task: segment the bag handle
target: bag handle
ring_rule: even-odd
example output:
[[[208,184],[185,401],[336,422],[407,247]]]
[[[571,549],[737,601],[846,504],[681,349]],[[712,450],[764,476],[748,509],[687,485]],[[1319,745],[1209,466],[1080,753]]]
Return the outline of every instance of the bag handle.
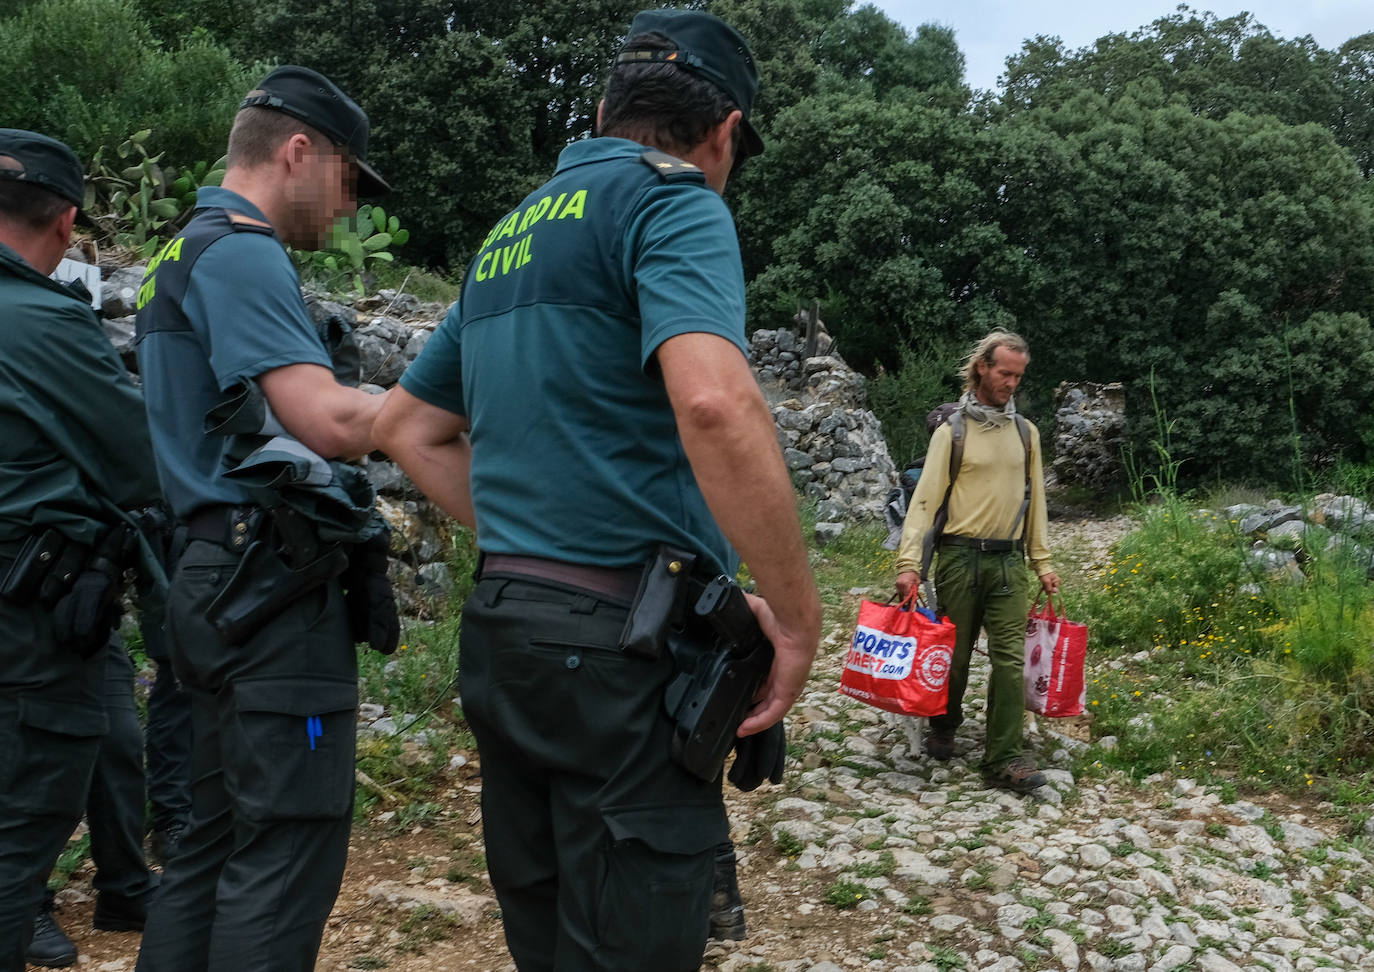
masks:
[[[1054,605],[1055,595],[1046,595],[1043,590],[1036,595],[1030,610],[1030,617],[1045,618],[1051,621],[1060,621],[1068,619],[1064,608],[1062,595],[1058,595],[1059,599],[1059,608],[1057,614]],[[1041,608],[1042,600],[1044,604],[1044,609]]]

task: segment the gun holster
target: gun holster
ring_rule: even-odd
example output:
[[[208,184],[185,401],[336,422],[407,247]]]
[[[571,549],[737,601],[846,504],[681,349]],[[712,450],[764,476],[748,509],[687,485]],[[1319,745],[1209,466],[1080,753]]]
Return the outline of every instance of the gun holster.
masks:
[[[714,642],[711,649],[701,654],[692,669],[678,674],[665,691],[665,707],[675,723],[671,753],[673,759],[691,774],[709,782],[719,778],[725,759],[736,740],[736,733],[773,663],[773,646],[763,634],[739,586],[722,574],[706,585],[694,605],[686,636],[691,637],[704,623]]]
[[[620,648],[627,654],[652,659],[660,658],[666,646],[669,630],[683,624],[689,583],[696,560],[696,555],[662,544],[645,568],[620,639]]]
[[[274,525],[281,536],[281,546],[274,542],[271,531],[253,540],[243,554],[234,573],[206,610],[205,616],[228,644],[243,644],[265,624],[283,612],[288,606],[311,590],[342,573],[348,567],[348,554],[341,544],[320,545],[309,523],[292,510],[287,518],[279,517],[280,507],[271,511]]]

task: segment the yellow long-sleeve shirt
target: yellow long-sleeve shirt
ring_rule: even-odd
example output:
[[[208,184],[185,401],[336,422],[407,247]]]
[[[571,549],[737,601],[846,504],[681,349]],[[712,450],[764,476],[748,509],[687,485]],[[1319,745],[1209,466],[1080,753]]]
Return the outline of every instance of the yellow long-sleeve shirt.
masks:
[[[1025,493],[1024,447],[1014,421],[990,429],[967,420],[962,462],[951,493],[944,535],[959,535],[991,539],[1024,538],[1030,567],[1040,576],[1053,571],[1046,539],[1048,530],[1039,432],[1031,423],[1031,501],[1025,518],[1013,538],[1012,530]],[[905,518],[896,564],[898,572],[919,572],[924,538],[949,487],[949,466],[952,438],[950,426],[944,423],[933,434],[920,479]]]

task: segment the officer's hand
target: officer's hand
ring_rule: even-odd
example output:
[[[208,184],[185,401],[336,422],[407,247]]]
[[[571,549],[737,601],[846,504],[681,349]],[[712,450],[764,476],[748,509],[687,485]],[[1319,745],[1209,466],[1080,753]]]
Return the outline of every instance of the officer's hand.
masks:
[[[1044,594],[1051,595],[1058,593],[1060,586],[1060,579],[1055,572],[1050,572],[1040,576],[1040,580]]]
[[[735,742],[736,758],[728,773],[728,779],[735,787],[744,792],[749,792],[759,787],[765,779],[776,785],[782,782],[786,747],[785,723],[780,721],[762,732],[749,736],[737,738]]]
[[[914,588],[919,584],[920,578],[918,573],[913,571],[904,571],[897,576],[895,583],[898,599],[904,601],[911,593]]]
[[[89,658],[105,645],[119,618],[119,585],[108,573],[98,570],[88,570],[79,575],[69,592],[57,601],[53,609],[54,637],[57,644],[74,649],[84,658]]]
[[[806,684],[819,642],[820,628],[819,612],[814,619],[804,617],[788,625],[782,624],[764,599],[754,595],[745,595],[764,634],[774,646],[774,660],[768,675],[756,698],[754,707],[748,712],[737,733],[740,738],[761,732],[779,721],[800,695]]]

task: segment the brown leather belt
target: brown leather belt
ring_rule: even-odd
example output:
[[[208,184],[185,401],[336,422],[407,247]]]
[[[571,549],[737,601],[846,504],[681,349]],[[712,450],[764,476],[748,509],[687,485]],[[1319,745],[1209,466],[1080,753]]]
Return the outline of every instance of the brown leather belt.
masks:
[[[547,582],[581,590],[628,606],[635,600],[643,571],[642,567],[611,568],[580,564],[538,557],[519,555],[485,554],[483,558],[480,577],[513,578]]]

